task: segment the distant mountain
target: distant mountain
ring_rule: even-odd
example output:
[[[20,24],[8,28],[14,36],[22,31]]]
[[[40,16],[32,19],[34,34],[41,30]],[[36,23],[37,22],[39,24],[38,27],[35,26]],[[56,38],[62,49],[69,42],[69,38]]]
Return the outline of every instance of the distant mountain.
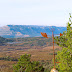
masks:
[[[41,36],[40,32],[44,32],[48,34],[49,35],[50,35],[53,33],[50,31],[53,27],[55,29],[54,34],[64,33],[62,32],[67,30],[66,27],[62,27],[50,26],[43,26],[29,25],[8,25],[6,26],[0,27],[0,36],[4,37],[5,38],[10,38],[23,37],[37,37]]]

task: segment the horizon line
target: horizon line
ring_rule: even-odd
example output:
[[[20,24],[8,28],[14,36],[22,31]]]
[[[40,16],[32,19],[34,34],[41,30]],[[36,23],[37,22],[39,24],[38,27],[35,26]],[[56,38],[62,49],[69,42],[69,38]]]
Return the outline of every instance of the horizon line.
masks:
[[[41,26],[45,27],[49,26],[52,27],[50,26],[61,27],[68,27],[66,26],[62,26],[50,25],[24,25],[27,26]],[[12,26],[16,25],[20,25],[18,24],[10,24],[1,26],[0,27],[2,27],[10,25],[14,25]],[[24,24],[19,24],[22,25]]]

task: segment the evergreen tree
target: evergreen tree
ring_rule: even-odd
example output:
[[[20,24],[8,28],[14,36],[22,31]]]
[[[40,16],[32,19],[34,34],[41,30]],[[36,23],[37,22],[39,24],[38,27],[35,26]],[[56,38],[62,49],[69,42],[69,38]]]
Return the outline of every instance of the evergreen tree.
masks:
[[[41,64],[37,61],[32,61],[31,63],[30,59],[31,55],[24,54],[26,55],[22,55],[19,59],[16,65],[13,66],[14,72],[44,72],[44,69],[42,65],[39,65]]]
[[[72,72],[72,20],[71,22],[72,17],[70,13],[69,23],[68,21],[67,26],[67,31],[64,31],[62,36],[58,37],[55,38],[56,44],[62,47],[62,50],[57,52],[56,60],[59,62],[62,62],[58,64],[57,63],[57,67],[59,71],[60,72]]]

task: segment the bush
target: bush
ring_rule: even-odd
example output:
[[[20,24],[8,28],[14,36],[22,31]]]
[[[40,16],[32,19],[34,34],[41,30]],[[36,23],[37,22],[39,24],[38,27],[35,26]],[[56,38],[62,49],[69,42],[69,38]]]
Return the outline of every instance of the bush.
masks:
[[[18,60],[17,64],[13,66],[14,72],[44,72],[44,69],[42,65],[37,61],[32,61],[31,63],[30,59],[31,55],[29,54],[30,55],[26,54],[25,55],[21,55],[19,59]]]

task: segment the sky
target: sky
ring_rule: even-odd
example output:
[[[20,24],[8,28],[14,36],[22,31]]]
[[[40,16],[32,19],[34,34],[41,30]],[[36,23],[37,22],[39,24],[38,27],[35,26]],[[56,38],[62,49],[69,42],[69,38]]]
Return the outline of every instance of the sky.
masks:
[[[0,26],[11,25],[39,25],[43,26],[41,25],[46,26],[63,26],[63,27],[67,26],[67,22],[69,21],[69,13],[72,13],[72,0],[0,0]]]

